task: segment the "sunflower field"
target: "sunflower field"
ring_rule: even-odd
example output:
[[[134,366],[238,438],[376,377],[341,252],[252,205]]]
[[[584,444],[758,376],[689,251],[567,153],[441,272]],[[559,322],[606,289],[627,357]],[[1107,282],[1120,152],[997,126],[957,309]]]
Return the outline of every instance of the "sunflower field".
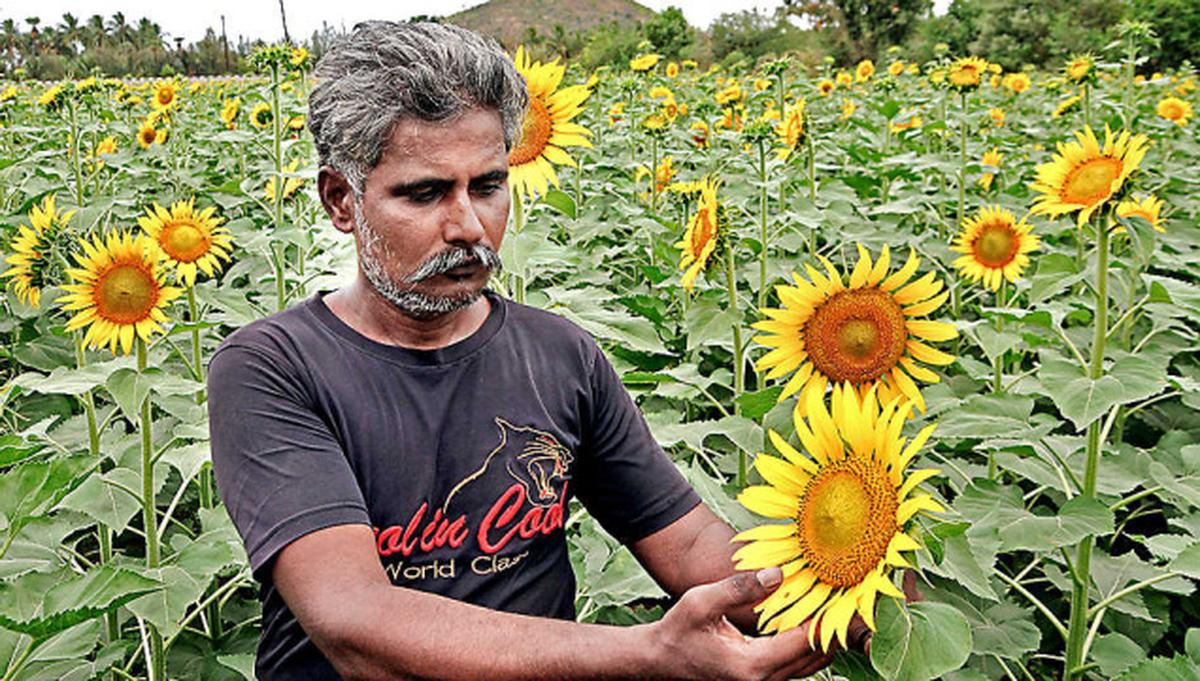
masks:
[[[981,55],[948,55],[920,64],[893,50],[878,61],[811,69],[785,58],[738,71],[670,61],[648,51],[624,68],[587,73],[519,50],[514,57],[532,95],[521,138],[509,157],[513,207],[494,290],[576,322],[601,341],[661,443],[712,509],[738,530],[737,568],[783,567],[784,584],[757,608],[763,633],[807,625],[813,646],[844,646],[853,616],[875,630],[869,655],[841,651],[824,679],[1200,679],[1200,228],[1200,143],[1192,117],[1196,75],[1139,72],[1154,36],[1132,24],[1106,53],[1078,55],[1057,71],[1004,72]],[[232,330],[346,282],[356,269],[353,241],[332,228],[315,193],[315,153],[304,124],[312,60],[303,48],[276,46],[255,53],[256,75],[240,78],[0,83],[0,226],[4,315],[0,323],[0,679],[251,679],[261,612],[246,556],[212,482],[204,385],[207,358]],[[567,523],[581,621],[628,625],[659,618],[669,602],[634,559],[576,505]],[[901,592],[910,573],[920,594]]]

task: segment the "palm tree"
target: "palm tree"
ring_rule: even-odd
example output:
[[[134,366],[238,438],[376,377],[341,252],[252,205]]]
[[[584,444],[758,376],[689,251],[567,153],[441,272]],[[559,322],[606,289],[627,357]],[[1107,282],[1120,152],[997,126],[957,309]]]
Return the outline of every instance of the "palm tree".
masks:
[[[82,39],[83,35],[77,18],[73,15],[65,12],[62,16],[62,21],[58,31],[62,45],[73,56],[79,53],[83,48]]]
[[[95,14],[88,18],[87,26],[89,34],[89,44],[94,47],[102,47],[107,37],[107,28],[103,16],[99,14]]]

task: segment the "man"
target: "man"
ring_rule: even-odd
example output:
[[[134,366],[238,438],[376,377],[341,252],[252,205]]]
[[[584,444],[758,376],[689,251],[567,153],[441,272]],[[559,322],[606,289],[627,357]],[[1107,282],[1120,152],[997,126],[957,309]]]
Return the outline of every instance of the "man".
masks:
[[[554,315],[507,301],[483,288],[496,267],[508,212],[507,151],[518,133],[526,98],[520,75],[493,43],[453,26],[375,22],[360,25],[319,63],[308,117],[320,158],[319,193],[334,226],[356,238],[359,268],[353,284],[241,329],[225,342],[212,359],[209,387],[214,467],[222,496],[245,542],[254,574],[262,582],[263,630],[256,670],[261,679],[784,678],[813,673],[829,660],[807,649],[805,627],[771,638],[746,639],[724,617],[752,626],[751,606],[780,584],[779,569],[732,575],[732,530],[705,507],[654,441],[614,370],[588,334]],[[612,535],[625,542],[663,588],[680,599],[660,623],[624,628],[574,623],[574,584],[562,527],[570,498],[577,497]]]

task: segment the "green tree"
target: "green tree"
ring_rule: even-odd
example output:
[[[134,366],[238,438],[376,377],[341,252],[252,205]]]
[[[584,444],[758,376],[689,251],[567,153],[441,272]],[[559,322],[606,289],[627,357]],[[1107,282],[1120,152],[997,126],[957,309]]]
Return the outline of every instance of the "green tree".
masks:
[[[679,8],[671,6],[656,15],[644,23],[642,27],[642,32],[645,38],[653,45],[655,50],[666,57],[672,59],[678,59],[682,50],[694,42],[694,31],[687,21]]]
[[[1160,47],[1147,64],[1148,68],[1159,70],[1176,67],[1187,61],[1194,65],[1200,63],[1200,0],[1142,0],[1131,5],[1132,18],[1147,22],[1152,26],[1160,41]]]
[[[783,12],[809,22],[829,33],[836,56],[843,61],[851,62],[866,58],[876,59],[883,48],[903,43],[916,27],[930,15],[933,0],[784,0]]]

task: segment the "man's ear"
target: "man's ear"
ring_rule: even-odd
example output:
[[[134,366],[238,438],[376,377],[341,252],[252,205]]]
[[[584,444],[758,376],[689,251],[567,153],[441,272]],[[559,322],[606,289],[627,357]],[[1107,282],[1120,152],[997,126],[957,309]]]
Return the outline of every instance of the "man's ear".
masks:
[[[340,173],[328,167],[323,167],[319,170],[318,179],[318,190],[321,201],[335,228],[345,233],[352,233],[355,227],[354,212],[354,192],[347,179]]]

